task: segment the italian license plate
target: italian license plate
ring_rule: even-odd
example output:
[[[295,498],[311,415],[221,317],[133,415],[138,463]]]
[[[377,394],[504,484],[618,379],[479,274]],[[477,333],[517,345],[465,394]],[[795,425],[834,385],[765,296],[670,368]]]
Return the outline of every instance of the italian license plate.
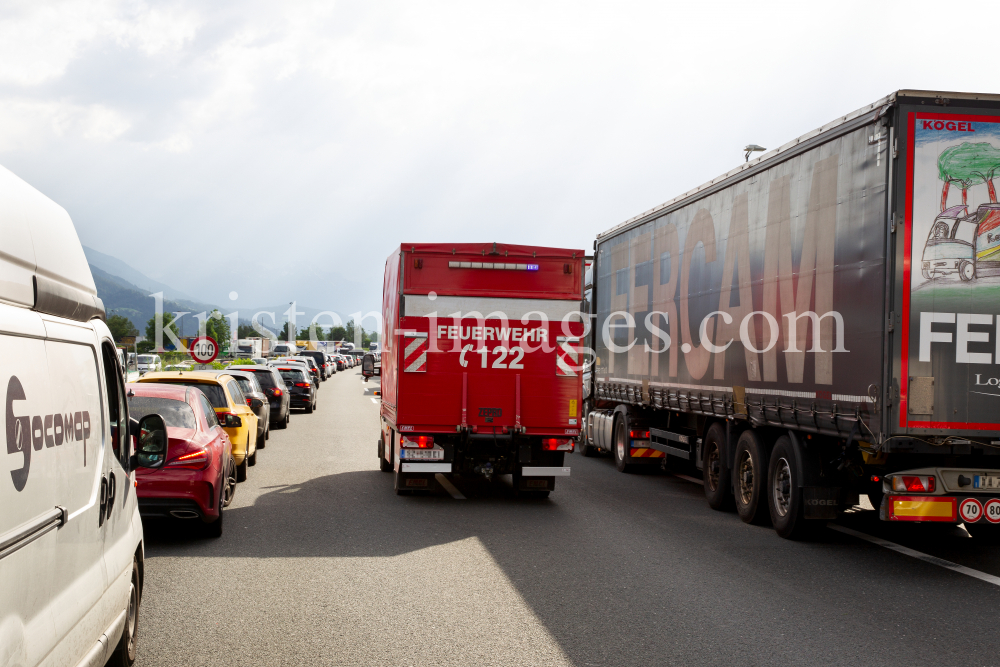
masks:
[[[974,488],[979,489],[1000,489],[1000,476],[975,475],[974,478]]]
[[[400,452],[400,458],[408,460],[443,460],[444,454],[444,450],[442,449],[425,450],[413,449],[402,449]]]

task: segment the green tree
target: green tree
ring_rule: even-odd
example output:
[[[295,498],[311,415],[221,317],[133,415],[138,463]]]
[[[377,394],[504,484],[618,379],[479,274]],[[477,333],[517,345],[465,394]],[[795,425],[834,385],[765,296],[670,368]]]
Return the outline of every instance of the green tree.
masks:
[[[121,339],[126,336],[138,336],[139,332],[133,324],[130,319],[122,315],[113,315],[108,318],[107,323],[115,342],[121,342]]]
[[[347,335],[345,327],[341,324],[336,326],[331,326],[327,332],[327,340],[332,341],[336,341],[347,340]]]
[[[138,354],[144,354],[152,352],[154,349],[155,345],[154,341],[148,339],[138,342],[136,347]]]
[[[237,332],[237,338],[242,339],[254,337],[259,337],[262,335],[254,330],[252,326],[248,324],[239,324]]]
[[[229,322],[222,314],[219,310],[214,310],[209,316],[206,321],[206,334],[214,339],[218,344],[221,349],[227,348],[230,340],[231,330]]]
[[[165,332],[169,329],[179,338],[179,332],[174,313],[165,311],[162,315],[162,327],[164,332],[163,336],[164,340],[161,342],[165,345],[171,342],[167,337]],[[145,337],[155,348],[156,340],[156,324],[157,314],[147,322],[146,328]]]
[[[949,148],[942,152],[938,159],[939,178],[944,182],[942,193],[941,206],[942,211],[947,208],[947,197],[951,183],[958,183],[962,190],[962,205],[967,204],[967,189],[979,183],[986,183],[991,203],[996,203],[997,199],[993,179],[1000,167],[1000,151],[987,142],[973,143],[966,142]]]

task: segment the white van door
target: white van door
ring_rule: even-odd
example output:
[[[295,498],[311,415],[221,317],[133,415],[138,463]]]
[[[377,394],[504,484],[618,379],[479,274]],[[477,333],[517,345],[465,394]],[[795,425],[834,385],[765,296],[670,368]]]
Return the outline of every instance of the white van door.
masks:
[[[91,327],[65,324],[47,332],[42,318],[33,312],[0,305],[0,387],[5,391],[4,430],[6,445],[0,476],[0,546],[0,602],[0,665],[74,665],[90,650],[110,622],[100,603],[108,584],[103,557],[103,534],[99,513],[106,418],[103,411],[97,340]],[[37,532],[37,538],[30,541],[32,527],[40,527],[54,511],[62,516],[54,528]]]
[[[131,590],[132,584],[133,562],[141,563],[141,555],[136,553],[142,531],[141,520],[138,510],[134,471],[129,470],[129,463],[133,450],[131,439],[128,435],[128,410],[125,390],[111,338],[103,338],[101,344],[104,381],[109,415],[108,446],[105,452],[104,476],[108,490],[104,524],[104,549],[109,587],[107,595],[108,608],[112,621],[108,650],[113,650],[121,629],[126,622],[134,624],[134,619],[125,617],[130,594],[139,595],[141,582],[136,582],[135,591]],[[134,627],[130,627],[130,634],[134,632]]]

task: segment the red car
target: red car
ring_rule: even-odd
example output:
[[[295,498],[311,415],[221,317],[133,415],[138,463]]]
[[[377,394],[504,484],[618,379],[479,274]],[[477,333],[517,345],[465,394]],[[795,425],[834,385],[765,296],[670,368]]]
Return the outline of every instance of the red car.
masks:
[[[138,505],[141,517],[172,517],[180,519],[201,519],[209,536],[220,537],[223,529],[223,509],[231,502],[236,484],[236,468],[229,437],[217,421],[215,411],[203,393],[198,388],[167,384],[142,383],[127,385],[130,418],[138,420],[148,414],[158,413],[166,422],[168,439],[167,460],[164,466],[158,469],[139,468],[136,472]]]

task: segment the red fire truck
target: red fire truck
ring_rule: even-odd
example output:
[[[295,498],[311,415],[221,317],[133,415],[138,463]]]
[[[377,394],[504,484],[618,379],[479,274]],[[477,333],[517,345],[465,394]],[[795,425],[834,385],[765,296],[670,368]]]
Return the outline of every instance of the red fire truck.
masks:
[[[403,244],[388,257],[385,271],[383,305],[384,345],[381,356],[381,434],[377,449],[382,471],[395,473],[396,493],[434,490],[437,475],[453,474],[491,478],[511,473],[515,489],[520,495],[545,496],[554,488],[555,477],[570,475],[563,463],[564,452],[572,451],[582,423],[582,343],[586,321],[581,313],[585,252],[578,250],[499,244],[437,244]]]

